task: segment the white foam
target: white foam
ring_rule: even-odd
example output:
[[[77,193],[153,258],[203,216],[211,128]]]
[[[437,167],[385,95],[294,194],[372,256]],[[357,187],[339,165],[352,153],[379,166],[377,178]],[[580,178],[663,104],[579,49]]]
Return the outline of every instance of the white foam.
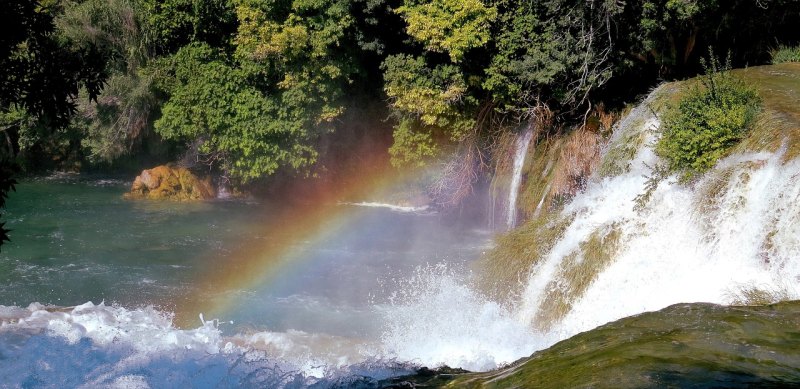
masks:
[[[470,288],[443,264],[419,269],[416,277],[405,281],[405,288],[394,296],[393,304],[385,309],[386,331],[382,339],[383,355],[403,361],[409,361],[425,366],[436,367],[444,365],[476,371],[485,371],[514,361],[542,347],[546,342],[527,325],[519,321],[505,308],[483,297]]]
[[[431,208],[428,206],[404,206],[386,203],[376,202],[358,202],[352,203],[348,202],[342,204],[346,205],[375,208],[385,208],[393,211],[405,213],[416,213],[428,211]]]
[[[647,131],[647,140],[631,162],[629,171],[615,177],[591,180],[585,192],[579,194],[563,210],[563,217],[574,216],[574,220],[528,280],[518,315],[521,321],[532,322],[543,307],[546,290],[556,280],[558,266],[599,228],[618,228],[621,233],[619,250],[608,267],[601,271],[585,293],[574,301],[571,310],[552,330],[552,339],[562,339],[617,319],[683,302],[706,302],[730,304],[736,291],[744,287],[756,287],[768,290],[782,290],[794,299],[800,296],[795,286],[800,278],[800,161],[782,163],[780,154],[761,153],[732,156],[722,161],[698,183],[687,185],[677,183],[677,177],[670,177],[660,183],[641,211],[635,207],[637,195],[644,194],[650,167],[659,162],[652,149],[656,139],[650,129],[660,124],[652,114],[639,115],[640,126],[628,121],[635,131]],[[708,198],[710,192],[702,189],[715,184],[715,180],[724,182],[725,187],[718,198]]]
[[[224,337],[213,321],[203,321],[199,328],[184,330],[172,326],[171,316],[152,308],[129,309],[101,304],[87,303],[73,308],[58,308],[32,304],[28,308],[0,306],[0,355],[4,356],[0,369],[0,382],[13,387],[152,388],[175,387],[305,387],[316,384],[325,387],[358,374],[379,378],[412,372],[408,367],[389,362],[341,359],[337,363],[331,359],[314,359],[317,352],[327,344],[335,348],[346,343],[343,339],[328,339],[324,336],[293,331],[283,334],[266,332]]]

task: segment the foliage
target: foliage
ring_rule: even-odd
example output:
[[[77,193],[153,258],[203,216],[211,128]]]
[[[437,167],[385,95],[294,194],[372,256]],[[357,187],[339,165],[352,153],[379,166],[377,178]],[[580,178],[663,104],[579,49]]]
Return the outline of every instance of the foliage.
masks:
[[[468,87],[463,74],[458,67],[451,64],[444,64],[430,68],[422,57],[414,57],[402,54],[388,57],[382,66],[384,73],[384,90],[389,98],[389,102],[396,116],[400,119],[394,133],[395,142],[390,151],[394,166],[413,165],[421,166],[430,158],[437,154],[437,138],[443,138],[459,142],[475,126],[475,121],[471,116],[471,110],[477,103],[476,99],[467,93]]]
[[[341,0],[312,0],[292,2],[290,7],[274,7],[271,1],[247,0],[240,3],[236,9],[240,24],[235,40],[236,46],[236,57],[245,69],[259,84],[266,94],[274,96],[289,107],[296,108],[297,112],[285,112],[293,121],[320,124],[329,123],[341,114],[343,107],[340,100],[352,74],[356,72],[355,60],[352,52],[341,45],[346,41],[351,40],[355,21],[351,14],[350,2]]]
[[[54,17],[58,10],[57,6],[51,3],[42,3],[26,0],[11,0],[2,7],[0,18],[6,32],[0,40],[0,69],[0,110],[7,111],[11,105],[16,104],[36,117],[44,118],[54,125],[65,125],[75,110],[74,100],[81,88],[86,90],[90,98],[94,98],[98,95],[105,76],[102,57],[95,46],[76,48],[71,46],[55,34]]]
[[[142,71],[113,73],[109,78],[106,86],[95,104],[85,99],[81,99],[80,112],[73,121],[73,125],[82,132],[81,144],[91,162],[111,161],[134,150],[136,145],[140,145],[152,126],[152,118],[163,102],[154,92],[152,86],[153,75]]]
[[[524,1],[520,0],[93,0],[9,0],[0,17],[9,32],[0,38],[0,112],[12,151],[51,157],[64,153],[94,162],[109,161],[166,138],[167,144],[182,144],[206,157],[202,160],[245,182],[286,168],[303,171],[317,159],[315,145],[320,135],[335,130],[349,101],[386,101],[394,126],[394,144],[389,151],[396,166],[419,166],[453,150],[480,157],[482,167],[499,134],[543,112],[555,112],[557,122],[582,120],[600,100],[621,94],[625,98],[645,89],[658,77],[679,77],[696,71],[697,45],[713,43],[726,49],[736,45],[738,63],[763,63],[773,41],[798,42],[800,35],[789,20],[800,16],[797,0],[739,0],[733,1],[657,0],[642,2],[563,0]]]
[[[659,0],[659,1],[642,2],[638,23],[640,28],[634,34],[633,41],[636,42],[642,56],[649,56],[657,63],[665,65],[674,66],[686,64],[694,50],[700,30],[697,26],[707,22],[705,18],[714,15],[720,5],[717,0],[706,1]]]
[[[707,73],[700,78],[700,85],[693,85],[681,99],[676,107],[672,108],[662,123],[662,136],[656,148],[656,152],[667,160],[669,171],[682,172],[682,179],[688,179],[711,168],[733,146],[743,138],[760,110],[760,98],[755,89],[733,76],[729,71],[730,65],[729,60],[722,68],[712,53],[711,60],[705,65]]]
[[[152,77],[147,72],[147,67],[153,56],[153,36],[146,28],[144,3],[137,0],[89,0],[81,2],[66,2],[63,13],[56,18],[59,33],[75,47],[95,46],[105,61],[106,71],[109,75],[101,96],[95,101],[91,101],[83,93],[78,101],[79,114],[72,120],[71,127],[79,134],[81,150],[91,162],[105,161],[109,162],[135,149],[149,133],[153,117],[161,102],[151,88]]]
[[[800,46],[794,46],[794,47],[782,45],[770,51],[771,61],[774,64],[789,62],[800,62]]]
[[[153,49],[160,54],[169,54],[174,53],[183,46],[193,42],[202,42],[214,47],[224,47],[230,44],[231,37],[236,31],[237,20],[232,1],[228,0],[130,0],[140,2],[142,7],[143,24],[151,37]]]
[[[246,74],[243,70],[231,67],[222,60],[218,52],[204,44],[192,44],[181,49],[163,65],[168,71],[163,84],[171,96],[162,109],[162,116],[155,124],[155,130],[168,139],[180,139],[199,142],[199,146],[202,162],[217,163],[233,177],[245,181],[273,173],[284,164],[298,168],[307,166],[315,160],[316,152],[306,141],[309,135],[304,125],[307,120],[302,113],[284,105],[286,100],[263,95],[259,90],[246,82]]]
[[[4,208],[8,195],[11,191],[15,191],[15,186],[18,182],[13,178],[19,168],[11,161],[5,158],[0,160],[0,209]],[[4,242],[9,240],[8,233],[11,231],[5,228],[5,224],[3,221],[0,225],[0,247]]]
[[[557,103],[569,106],[581,105],[586,102],[591,91],[605,84],[611,76],[614,67],[612,55],[614,49],[612,20],[623,12],[623,5],[618,2],[590,2],[570,0],[551,0],[533,3],[525,1],[499,0],[496,5],[501,10],[495,32],[497,51],[486,70],[487,76],[482,86],[506,109],[522,110],[541,101],[553,100]]]
[[[243,0],[236,3],[235,12],[238,19],[238,29],[232,40],[235,46],[234,56],[230,57],[223,51],[214,51],[210,46],[194,43],[186,46],[168,61],[166,77],[162,77],[161,87],[170,97],[162,110],[162,116],[156,123],[156,130],[165,138],[197,143],[204,162],[218,164],[231,178],[248,181],[271,174],[284,167],[303,170],[316,161],[317,153],[312,144],[317,135],[332,129],[333,121],[342,113],[344,92],[357,68],[352,46],[343,43],[359,41],[351,2],[340,0],[314,0],[277,3],[257,0]]]
[[[435,0],[431,1],[408,2],[397,9],[407,23],[407,33],[418,41],[424,44],[426,49],[433,52],[446,53],[453,62],[460,62],[464,57],[467,51],[473,48],[484,46],[490,40],[489,27],[497,15],[496,9],[485,5],[479,0]]]
[[[105,66],[108,71],[123,71],[128,68],[135,69],[143,65],[150,56],[150,41],[142,27],[143,10],[141,3],[134,0],[89,0],[81,2],[71,1],[65,2],[63,12],[56,17],[55,21],[59,35],[74,47],[79,48],[95,47],[100,58],[105,59]]]

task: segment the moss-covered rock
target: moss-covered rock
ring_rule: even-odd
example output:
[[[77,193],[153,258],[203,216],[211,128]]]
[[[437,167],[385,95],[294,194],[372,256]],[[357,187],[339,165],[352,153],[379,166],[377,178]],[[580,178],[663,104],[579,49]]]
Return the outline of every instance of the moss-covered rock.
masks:
[[[163,165],[150,169],[144,170],[135,180],[126,198],[136,199],[177,200],[206,200],[216,198],[216,193],[210,177],[201,178],[196,175],[186,168],[172,165]]]

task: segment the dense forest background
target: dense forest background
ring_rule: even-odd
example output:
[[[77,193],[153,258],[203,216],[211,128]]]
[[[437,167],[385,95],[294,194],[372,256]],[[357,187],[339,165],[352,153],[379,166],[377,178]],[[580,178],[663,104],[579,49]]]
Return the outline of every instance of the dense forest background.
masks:
[[[558,123],[585,123],[598,112],[629,102],[661,80],[696,75],[711,45],[717,53],[731,53],[734,67],[768,63],[770,50],[800,42],[800,0],[658,0],[654,1],[590,0],[207,0],[7,0],[0,13],[5,32],[0,39],[0,152],[5,160],[3,177],[8,178],[15,166],[24,171],[115,169],[140,169],[156,163],[179,160],[193,168],[205,169],[239,186],[259,182],[278,173],[307,175],[325,161],[333,143],[340,145],[339,153],[358,138],[385,139],[392,164],[399,168],[419,167],[445,156],[459,155],[450,172],[474,178],[491,165],[492,151],[502,137],[532,119],[558,129]]]

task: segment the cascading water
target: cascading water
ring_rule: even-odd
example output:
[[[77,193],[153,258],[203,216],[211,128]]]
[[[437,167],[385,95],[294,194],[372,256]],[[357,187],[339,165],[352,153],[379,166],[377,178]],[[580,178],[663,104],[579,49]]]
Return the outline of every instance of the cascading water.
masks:
[[[756,153],[733,155],[723,160],[699,182],[693,185],[679,184],[674,176],[661,181],[648,196],[642,196],[647,190],[651,168],[659,162],[653,151],[659,120],[648,105],[662,90],[657,90],[621,123],[606,152],[605,159],[620,155],[611,150],[629,146],[633,139],[640,139],[640,145],[632,160],[607,160],[603,163],[618,164],[620,174],[608,177],[595,177],[584,192],[576,196],[558,216],[563,220],[572,220],[552,250],[533,266],[518,312],[520,320],[552,333],[557,338],[564,338],[616,319],[682,302],[709,302],[721,304],[740,303],[748,292],[785,299],[800,297],[796,284],[800,276],[800,160],[784,162],[781,153]],[[599,248],[591,246],[590,242],[599,242]]]
[[[521,183],[524,164],[527,153],[533,134],[532,129],[528,128],[522,134],[518,135],[515,141],[515,151],[514,155],[511,182],[509,186],[509,191],[507,205],[507,212],[506,225],[508,229],[512,229],[516,226],[517,220],[517,200]]]
[[[667,91],[662,86],[618,124],[603,157],[601,170],[554,218],[566,227],[553,244],[531,267],[517,305],[502,305],[472,289],[466,260],[487,249],[488,232],[448,229],[436,219],[410,208],[341,205],[360,217],[332,222],[320,239],[290,240],[294,266],[275,267],[269,282],[255,285],[224,284],[217,295],[205,289],[193,274],[205,267],[218,271],[232,261],[227,235],[253,235],[246,243],[262,240],[278,244],[279,233],[259,235],[253,232],[264,220],[248,205],[235,202],[171,205],[123,202],[113,188],[102,185],[88,197],[70,184],[58,189],[66,203],[44,191],[24,197],[36,211],[28,215],[10,208],[11,221],[39,220],[28,237],[16,237],[31,252],[11,257],[3,247],[4,282],[0,294],[14,306],[0,306],[0,382],[10,382],[12,387],[58,386],[81,387],[345,387],[360,383],[375,388],[375,380],[413,372],[414,366],[448,366],[484,371],[509,363],[583,331],[620,318],[684,302],[735,303],[756,295],[779,299],[797,298],[800,275],[800,159],[785,161],[781,152],[730,155],[695,185],[678,184],[673,176],[653,186],[650,167],[660,162],[652,150],[660,120],[649,106]],[[240,309],[178,329],[171,320],[189,300],[213,298],[236,300]],[[507,225],[514,226],[517,196],[532,132],[527,131],[517,137]],[[174,306],[158,305],[157,296],[174,293]],[[81,304],[89,298],[105,297],[120,304]],[[112,224],[106,216],[109,208],[118,216]],[[53,302],[54,306],[27,303],[38,300]],[[248,318],[263,320],[249,329]],[[102,234],[115,229],[112,238]]]

